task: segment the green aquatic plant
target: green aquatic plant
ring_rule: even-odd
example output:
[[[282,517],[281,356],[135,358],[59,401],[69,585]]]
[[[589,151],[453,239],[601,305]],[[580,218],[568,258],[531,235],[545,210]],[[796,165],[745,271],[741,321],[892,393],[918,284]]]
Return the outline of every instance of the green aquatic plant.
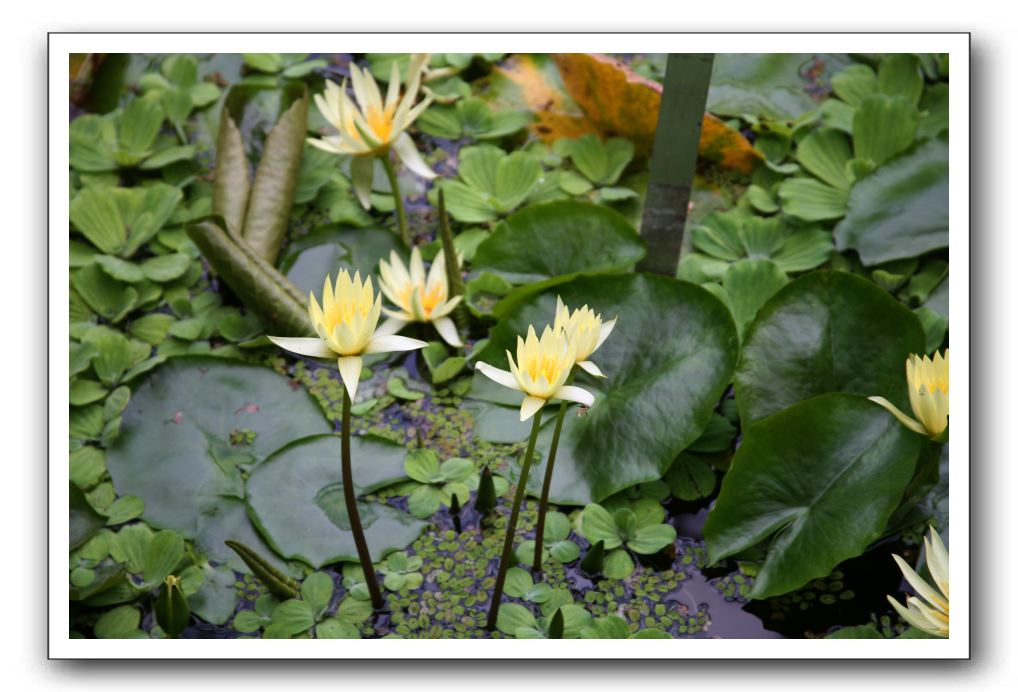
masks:
[[[635,568],[630,552],[640,555],[651,555],[674,543],[676,536],[675,528],[663,522],[666,510],[657,502],[649,499],[637,500],[630,506],[619,507],[612,512],[597,503],[587,505],[583,510],[580,521],[580,529],[586,539],[592,543],[604,542],[603,547],[606,552],[601,570],[606,577],[613,579],[623,579],[629,576]]]

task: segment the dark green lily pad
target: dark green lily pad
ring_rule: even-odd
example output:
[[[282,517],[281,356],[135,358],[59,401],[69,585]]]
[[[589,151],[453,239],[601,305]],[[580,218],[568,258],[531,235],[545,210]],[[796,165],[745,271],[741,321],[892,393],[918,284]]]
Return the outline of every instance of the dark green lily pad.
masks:
[[[539,329],[554,319],[556,293],[570,306],[588,305],[607,319],[619,316],[614,332],[592,357],[608,378],[596,381],[582,374],[575,383],[595,393],[596,404],[581,417],[575,409],[567,414],[558,451],[550,497],[555,503],[580,505],[599,500],[627,487],[660,478],[679,452],[695,441],[707,426],[716,402],[730,380],[738,352],[738,337],[729,311],[716,297],[695,284],[655,275],[629,274],[578,278],[527,300],[499,322],[492,332],[489,343],[476,358],[508,370],[505,348],[515,348],[515,338],[532,324]],[[555,418],[549,414],[538,443],[543,458],[547,458]],[[527,490],[538,495],[544,473],[533,473]],[[470,395],[480,399],[483,393],[475,387]]]
[[[738,117],[747,114],[761,115],[780,120],[791,120],[817,107],[806,91],[806,81],[802,75],[816,56],[812,54],[782,54],[729,53],[715,55],[707,104],[707,109],[713,114]],[[843,63],[847,58],[841,56],[825,56],[827,62]]]
[[[848,392],[865,396],[876,395],[884,396],[904,410],[909,410],[905,373],[905,362],[909,354],[925,352],[925,337],[921,324],[911,311],[873,283],[856,275],[835,271],[819,271],[804,276],[788,284],[763,306],[745,336],[741,358],[735,376],[735,390],[741,419],[746,426],[803,400],[829,392]]]
[[[833,232],[839,250],[852,249],[857,251],[865,265],[874,265],[897,259],[915,257],[932,250],[948,246],[948,144],[939,140],[930,140],[915,150],[888,163],[856,184],[849,195],[847,213]]]
[[[158,367],[137,386],[123,416],[120,433],[107,451],[107,466],[118,495],[137,495],[146,504],[143,518],[153,526],[173,529],[187,537],[195,536],[202,501],[220,495],[243,498],[244,488],[240,466],[249,468],[293,440],[330,431],[320,408],[304,390],[292,387],[288,379],[270,370],[208,357],[177,357]],[[244,431],[254,432],[253,441]]]
[[[840,562],[861,554],[871,542],[880,536],[912,476],[920,446],[920,437],[903,426],[882,407],[857,395],[834,393],[807,400],[749,428],[722,484],[719,498],[704,527],[710,561],[719,561],[774,536],[750,596],[758,599],[789,592],[829,573]]]
[[[573,274],[622,271],[632,266],[645,255],[645,246],[633,226],[620,214],[603,206],[575,201],[560,201],[528,207],[511,215],[486,239],[477,248],[472,265],[473,270],[493,272],[513,283],[535,282]]]
[[[276,551],[288,559],[298,559],[316,567],[344,560],[357,562],[357,553],[345,508],[341,478],[339,437],[329,435],[302,440],[281,450],[256,468],[247,481],[248,499],[253,521]],[[406,479],[404,468],[406,448],[381,438],[356,436],[351,440],[352,474],[360,494]],[[418,536],[426,524],[391,506],[375,502],[359,502],[358,507],[367,542],[375,562],[386,554],[405,547]]]

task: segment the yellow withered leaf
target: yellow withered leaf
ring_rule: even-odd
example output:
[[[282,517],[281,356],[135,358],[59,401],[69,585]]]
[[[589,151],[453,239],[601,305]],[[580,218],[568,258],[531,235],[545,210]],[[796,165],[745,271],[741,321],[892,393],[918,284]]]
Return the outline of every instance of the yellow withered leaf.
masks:
[[[633,141],[638,157],[648,157],[652,149],[660,106],[662,86],[657,82],[638,76],[620,61],[605,55],[584,53],[564,53],[547,55],[516,55],[494,70],[489,83],[491,90],[488,97],[496,108],[516,108],[530,110],[536,118],[530,127],[537,137],[546,142],[593,133],[606,137],[621,136]],[[745,137],[711,114],[705,114],[699,146],[700,156],[727,169],[751,172],[761,157]]]

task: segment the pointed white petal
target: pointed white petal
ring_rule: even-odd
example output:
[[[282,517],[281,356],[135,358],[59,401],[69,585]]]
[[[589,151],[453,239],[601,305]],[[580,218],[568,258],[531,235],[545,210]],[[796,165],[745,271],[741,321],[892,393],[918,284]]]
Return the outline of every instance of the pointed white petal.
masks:
[[[330,153],[338,154],[349,153],[344,151],[337,145],[335,137],[329,137],[321,139],[310,137],[306,139],[307,143],[315,147]]]
[[[377,327],[374,333],[374,337],[387,336],[398,333],[407,323],[407,321],[396,317],[391,317]],[[385,312],[389,315],[389,310]]]
[[[554,397],[566,401],[571,401],[582,404],[584,406],[589,407],[593,405],[595,400],[593,395],[588,391],[576,386],[567,385],[560,387]]]
[[[935,633],[927,622],[919,617],[913,612],[903,606],[888,594],[887,599],[902,618],[907,622],[918,629],[930,633]]]
[[[404,132],[397,137],[393,145],[393,148],[405,166],[418,176],[430,180],[438,176],[425,162],[418,151],[412,139],[408,134]]]
[[[457,348],[462,348],[463,344],[459,336],[455,325],[449,317],[442,317],[432,321],[436,330],[443,339],[450,345]]]
[[[941,606],[943,599],[937,591],[932,587],[905,562],[902,558],[897,555],[892,555],[892,557],[898,565],[906,580],[915,590],[919,596],[938,609],[943,610]]]
[[[351,173],[352,183],[357,197],[364,209],[369,210],[371,207],[371,189],[373,178],[373,167],[374,159],[369,156],[355,156],[351,162]]]
[[[434,308],[431,313],[433,318],[443,317],[451,313],[462,300],[464,296],[456,296]]]
[[[321,358],[330,358],[336,355],[320,338],[303,338],[281,337],[268,336],[269,340],[284,349],[305,356]]]
[[[523,400],[520,411],[520,422],[525,421],[529,419],[546,404],[546,400],[541,398],[531,396],[527,396]]]
[[[949,554],[938,533],[931,528],[929,538],[925,541],[927,560],[931,575],[944,595],[949,597]]]
[[[600,347],[608,337],[612,331],[617,321],[617,317],[609,321],[602,324],[597,343],[594,350]]]
[[[490,379],[503,386],[517,391],[521,391],[520,387],[512,373],[495,367],[485,362],[477,362],[476,369]]]
[[[361,356],[343,356],[338,358],[338,366],[341,379],[350,397],[351,402],[355,401],[360,376],[363,366],[363,362]]]
[[[596,377],[606,377],[596,364],[588,360],[588,361],[577,362],[577,365],[590,374]]]
[[[400,90],[400,76],[397,61],[393,61],[391,67],[386,99],[385,104],[385,111],[391,115],[397,104]]]
[[[903,424],[910,429],[920,434],[926,435],[927,431],[919,422],[913,419],[902,412],[895,406],[885,398],[877,396],[871,396],[869,399],[885,408],[891,413]]]
[[[421,286],[426,281],[426,275],[422,258],[419,247],[415,246],[411,251],[409,275],[411,282],[416,286]]]
[[[407,351],[425,347],[427,343],[417,339],[395,335],[376,335],[372,337],[364,351],[365,354],[385,353],[390,352]]]

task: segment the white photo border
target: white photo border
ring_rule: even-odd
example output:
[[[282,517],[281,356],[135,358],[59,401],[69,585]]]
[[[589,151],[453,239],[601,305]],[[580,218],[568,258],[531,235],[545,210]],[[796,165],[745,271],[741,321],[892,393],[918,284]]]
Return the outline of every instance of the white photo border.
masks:
[[[51,659],[475,659],[966,659],[970,657],[970,315],[970,156],[970,35],[964,33],[475,33],[50,33],[49,38],[49,532],[48,652]],[[951,420],[952,461],[949,506],[952,528],[950,539],[952,621],[949,639],[879,640],[738,639],[620,640],[344,640],[340,645],[330,640],[99,640],[69,639],[69,604],[67,596],[68,495],[67,476],[68,428],[67,345],[59,335],[66,333],[68,297],[68,245],[63,232],[68,220],[68,53],[125,53],[334,52],[339,42],[345,52],[428,52],[440,47],[445,52],[555,52],[872,53],[903,52],[949,53],[951,66],[949,168],[949,209],[952,288],[949,298],[952,337]]]

